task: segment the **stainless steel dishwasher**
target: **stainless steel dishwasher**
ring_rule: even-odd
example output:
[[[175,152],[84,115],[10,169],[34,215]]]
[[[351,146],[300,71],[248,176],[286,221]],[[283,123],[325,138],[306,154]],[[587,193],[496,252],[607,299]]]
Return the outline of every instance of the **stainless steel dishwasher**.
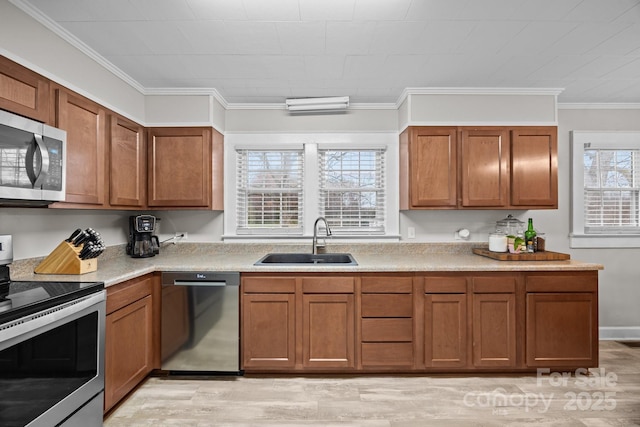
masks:
[[[240,275],[236,272],[163,272],[162,276],[161,345],[161,369],[170,373],[241,373],[239,367],[239,291]]]

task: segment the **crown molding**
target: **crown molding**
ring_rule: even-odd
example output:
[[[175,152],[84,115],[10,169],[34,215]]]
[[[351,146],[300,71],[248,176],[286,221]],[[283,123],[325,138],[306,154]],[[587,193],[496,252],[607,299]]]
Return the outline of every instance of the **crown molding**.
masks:
[[[198,96],[202,95],[207,96],[211,96],[222,105],[224,109],[229,109],[229,104],[221,94],[214,88],[146,88],[141,92],[146,96],[183,96],[187,95]]]
[[[396,103],[399,107],[409,95],[546,95],[557,96],[565,89],[561,88],[536,88],[500,87],[413,87],[409,87],[404,89]]]
[[[103,57],[87,45],[54,21],[29,4],[21,0],[9,0],[13,5],[17,7],[77,49],[102,66],[116,76],[135,89],[144,94],[144,87],[139,83]]]
[[[584,109],[588,110],[599,109],[621,110],[632,109],[640,109],[640,103],[558,103],[557,107],[560,110]]]

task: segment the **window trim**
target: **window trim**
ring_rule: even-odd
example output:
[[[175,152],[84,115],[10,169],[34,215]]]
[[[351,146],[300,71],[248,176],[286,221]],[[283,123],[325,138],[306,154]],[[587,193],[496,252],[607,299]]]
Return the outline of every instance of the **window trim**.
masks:
[[[225,171],[224,193],[225,207],[223,241],[259,241],[272,240],[298,242],[302,240],[306,241],[313,236],[313,224],[319,213],[318,201],[319,179],[318,148],[342,148],[357,149],[386,148],[386,166],[385,179],[387,198],[384,235],[368,235],[358,234],[334,236],[331,241],[399,241],[399,204],[398,191],[392,190],[398,188],[399,168],[398,154],[399,138],[398,134],[389,132],[371,133],[349,132],[351,133],[335,133],[257,134],[231,133],[225,135],[224,165]],[[256,234],[244,235],[236,233],[236,176],[237,148],[268,149],[291,149],[304,146],[305,165],[304,178],[304,205],[303,230],[301,235],[273,234]]]
[[[640,132],[634,131],[571,131],[571,158],[572,162],[571,177],[571,217],[570,248],[640,248],[640,233],[630,234],[589,234],[585,233],[584,209],[584,143],[595,142],[599,144],[611,144],[612,148],[640,148]]]

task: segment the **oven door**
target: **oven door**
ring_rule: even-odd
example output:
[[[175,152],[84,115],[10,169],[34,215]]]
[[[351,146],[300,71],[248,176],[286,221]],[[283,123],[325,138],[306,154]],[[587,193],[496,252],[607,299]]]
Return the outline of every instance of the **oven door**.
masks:
[[[57,426],[79,414],[86,420],[85,426],[102,424],[102,401],[96,406],[96,398],[104,391],[105,290],[97,293],[0,325],[0,425],[5,427],[14,426]],[[88,402],[93,411],[86,410]]]

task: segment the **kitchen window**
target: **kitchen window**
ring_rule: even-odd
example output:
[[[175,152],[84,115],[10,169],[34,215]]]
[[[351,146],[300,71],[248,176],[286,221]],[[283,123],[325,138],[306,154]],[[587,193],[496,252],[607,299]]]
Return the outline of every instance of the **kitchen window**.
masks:
[[[398,186],[398,134],[388,133],[371,134],[367,133],[339,134],[323,133],[319,134],[229,134],[225,138],[225,211],[223,240],[235,240],[286,239],[290,240],[307,239],[313,235],[313,226],[317,217],[324,216],[331,227],[334,240],[399,240],[399,213],[397,192],[387,190]]]
[[[237,234],[290,233],[299,235],[302,231],[303,205],[303,175],[304,163],[302,150],[264,150],[238,149],[237,154]]]
[[[573,175],[572,226],[571,247],[640,247],[640,132],[595,132],[573,131],[572,135]]]
[[[384,234],[385,198],[385,149],[355,150],[342,150],[320,149],[319,154],[319,166],[320,192],[319,203],[320,215],[326,218],[334,234]]]

